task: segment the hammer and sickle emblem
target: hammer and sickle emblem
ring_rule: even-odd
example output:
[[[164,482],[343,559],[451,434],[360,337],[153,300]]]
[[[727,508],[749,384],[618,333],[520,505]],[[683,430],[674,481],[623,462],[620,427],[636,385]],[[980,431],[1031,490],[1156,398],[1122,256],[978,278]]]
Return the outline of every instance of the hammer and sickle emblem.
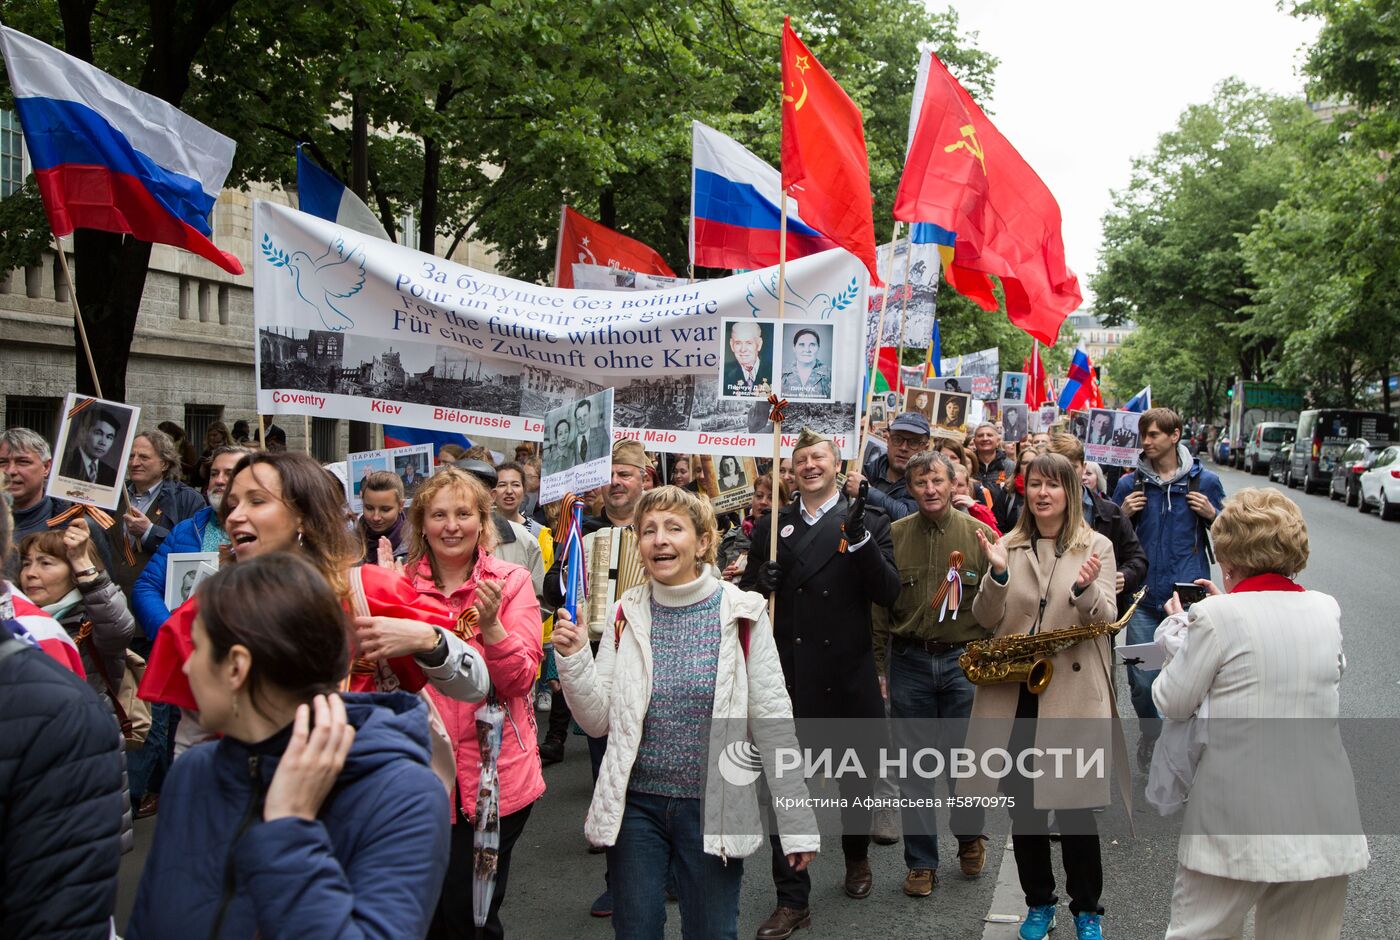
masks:
[[[794,103],[794,110],[799,112],[807,100],[808,94],[804,73],[811,68],[809,56],[799,55],[795,57],[794,66],[798,71],[798,76],[802,86],[800,95],[795,98],[791,95],[784,93],[783,101]]]
[[[960,132],[964,140],[960,140],[945,147],[945,152],[950,153],[961,148],[966,148],[971,155],[979,162],[985,177],[986,171],[984,152],[977,138],[975,127],[971,124],[960,127]]]

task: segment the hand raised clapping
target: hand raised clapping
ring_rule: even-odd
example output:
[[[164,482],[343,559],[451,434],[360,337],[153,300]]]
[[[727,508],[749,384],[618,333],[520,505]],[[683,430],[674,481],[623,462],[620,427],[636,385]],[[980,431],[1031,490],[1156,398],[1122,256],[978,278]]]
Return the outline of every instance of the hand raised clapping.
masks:
[[[1009,561],[1008,551],[1002,541],[994,543],[989,541],[984,533],[979,528],[977,535],[979,545],[985,557],[990,564],[992,573],[998,576],[1005,575]]]
[[[1101,560],[1097,554],[1091,554],[1081,567],[1075,583],[1076,588],[1080,591],[1085,590],[1097,577],[1101,569]]]

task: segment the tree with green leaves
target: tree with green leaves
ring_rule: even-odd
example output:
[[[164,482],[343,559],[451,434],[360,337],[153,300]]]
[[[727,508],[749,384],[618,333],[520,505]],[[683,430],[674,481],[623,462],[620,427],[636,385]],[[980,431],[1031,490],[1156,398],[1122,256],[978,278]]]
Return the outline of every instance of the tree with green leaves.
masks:
[[[1109,325],[1135,321],[1142,335],[1129,345],[1132,350],[1161,349],[1164,344],[1184,350],[1200,375],[1197,404],[1209,416],[1220,411],[1231,376],[1261,378],[1277,338],[1249,329],[1249,304],[1257,283],[1246,265],[1241,241],[1263,213],[1277,205],[1288,181],[1298,171],[1300,156],[1293,143],[1302,128],[1316,121],[1302,102],[1260,92],[1235,78],[1218,84],[1212,102],[1187,108],[1174,129],[1162,135],[1152,153],[1135,161],[1130,186],[1114,194],[1114,205],[1106,216],[1100,266],[1091,280],[1098,312]],[[1169,375],[1136,374],[1114,361],[1115,380],[1126,382],[1146,378],[1156,390],[1172,384]]]
[[[769,0],[701,0],[682,9],[641,0],[591,6],[557,0],[350,0],[338,3],[159,0],[60,0],[5,10],[7,23],[95,64],[234,138],[239,144],[229,186],[255,180],[294,185],[293,145],[305,141],[316,160],[351,183],[394,236],[406,210],[419,217],[419,248],[431,251],[445,238],[449,252],[468,237],[494,248],[503,272],[523,279],[547,281],[552,269],[559,208],[563,201],[656,248],[679,270],[685,266],[689,209],[690,123],[694,117],[722,129],[770,160],[777,155],[780,124],[778,46],[783,10]],[[824,63],[864,109],[878,216],[887,218],[901,166],[919,47],[929,42],[976,95],[988,94],[995,62],[960,32],[955,12],[934,13],[915,0],[872,5],[843,1],[788,9]],[[76,237],[77,295],[97,353],[104,394],[124,398],[126,368],[151,247],[120,235],[82,231]],[[0,218],[18,223],[0,233],[0,260],[30,264],[44,239],[34,239],[34,196],[21,194],[0,205]],[[1001,329],[968,319],[973,344]],[[78,365],[78,389],[91,390],[85,366]],[[945,328],[950,345],[963,340]]]

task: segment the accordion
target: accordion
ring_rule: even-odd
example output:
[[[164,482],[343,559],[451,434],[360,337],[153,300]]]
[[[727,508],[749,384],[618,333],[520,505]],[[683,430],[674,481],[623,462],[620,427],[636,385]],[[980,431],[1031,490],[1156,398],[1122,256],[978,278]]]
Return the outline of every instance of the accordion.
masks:
[[[644,581],[645,575],[638,550],[635,530],[630,527],[612,527],[597,530],[593,535],[588,561],[589,588],[588,609],[589,634],[596,637],[612,629],[617,602],[626,591]]]

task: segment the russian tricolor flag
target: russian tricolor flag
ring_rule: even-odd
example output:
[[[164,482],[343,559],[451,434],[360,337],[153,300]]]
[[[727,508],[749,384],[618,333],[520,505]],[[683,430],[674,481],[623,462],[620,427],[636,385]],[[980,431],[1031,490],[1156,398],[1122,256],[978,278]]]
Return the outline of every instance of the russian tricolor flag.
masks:
[[[1068,370],[1066,383],[1061,391],[1058,401],[1059,410],[1063,413],[1073,410],[1080,410],[1090,407],[1102,407],[1103,403],[1098,388],[1092,364],[1083,346],[1076,348]]]
[[[755,269],[779,263],[781,174],[733,139],[696,120],[693,125],[692,221],[690,244],[691,263],[696,266],[735,269]],[[794,197],[788,196],[787,257],[788,261],[840,246],[801,220]]]
[[[363,201],[337,178],[319,166],[303,152],[303,144],[298,144],[296,148],[298,203],[300,211],[322,218],[367,235],[388,241],[389,235],[380,221]]]
[[[463,434],[456,432],[387,424],[383,426],[385,448],[392,448],[426,444],[432,445],[434,449],[434,459],[443,446],[453,444],[469,450],[473,445],[471,439]]]
[[[15,105],[52,231],[65,236],[80,227],[132,235],[139,240],[172,245],[196,253],[233,274],[244,272],[238,258],[213,246],[209,218],[234,158],[235,142],[188,116],[169,103],[124,84],[94,66],[24,34],[0,26],[0,43],[15,98]]]
[[[1152,403],[1151,386],[1147,385],[1135,395],[1124,405],[1123,410],[1131,412],[1143,413],[1153,407]]]

